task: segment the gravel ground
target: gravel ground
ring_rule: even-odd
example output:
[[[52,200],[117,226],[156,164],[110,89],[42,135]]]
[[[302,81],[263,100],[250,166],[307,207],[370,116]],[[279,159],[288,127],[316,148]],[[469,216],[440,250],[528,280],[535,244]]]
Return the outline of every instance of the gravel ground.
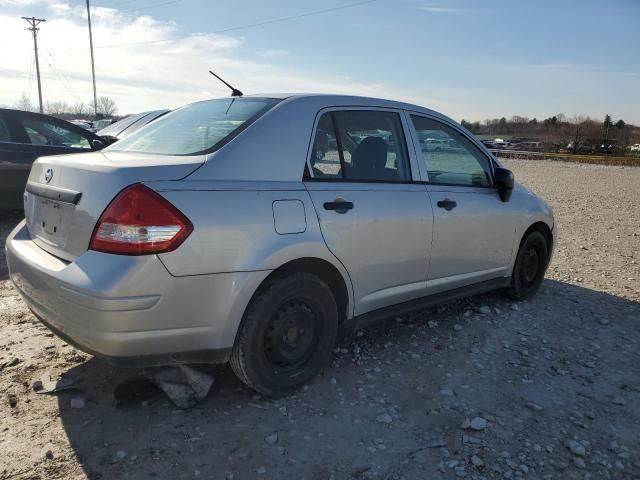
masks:
[[[461,300],[413,317],[398,318],[359,333],[352,344],[337,350],[325,373],[298,394],[279,400],[264,399],[245,389],[225,366],[214,370],[216,382],[208,398],[191,410],[177,410],[160,394],[116,408],[113,396],[114,386],[131,372],[106,365],[70,347],[39,325],[9,283],[3,257],[0,262],[0,479],[152,478],[263,479],[423,478],[640,479],[640,169],[592,166],[536,161],[506,161],[518,179],[552,203],[561,235],[541,293],[532,302],[514,303],[499,293]],[[79,389],[51,395],[35,394],[33,385],[45,372],[70,378]],[[18,217],[0,220],[0,237],[4,238]]]

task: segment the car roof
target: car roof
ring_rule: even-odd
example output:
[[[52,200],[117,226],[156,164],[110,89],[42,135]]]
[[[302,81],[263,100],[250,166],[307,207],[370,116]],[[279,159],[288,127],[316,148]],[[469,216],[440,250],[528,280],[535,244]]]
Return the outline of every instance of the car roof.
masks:
[[[459,125],[457,121],[441,113],[419,105],[401,101],[372,97],[354,95],[327,93],[265,93],[261,94],[254,94],[244,95],[240,98],[269,98],[281,100],[280,104],[293,103],[306,100],[318,107],[322,108],[341,107],[371,107],[399,109],[429,115],[433,117]],[[226,97],[214,98],[208,100],[220,100]]]
[[[37,112],[35,111],[24,110],[11,108],[0,108],[0,111],[5,112],[14,112],[28,114],[40,115],[45,116],[52,116],[47,114]]]
[[[305,164],[300,159],[307,158],[314,129],[320,114],[327,109],[366,109],[386,108],[422,114],[460,128],[456,122],[437,112],[413,104],[371,97],[317,93],[267,93],[258,95],[247,95],[245,100],[274,99],[279,101],[243,130],[222,146],[207,154],[205,164],[188,177],[192,181],[239,181],[276,181],[281,182],[292,181],[299,182],[302,177]],[[225,97],[208,101],[230,101],[235,97]]]
[[[304,98],[309,98],[318,97],[330,104],[335,103],[340,105],[351,104],[360,104],[364,106],[375,106],[404,109],[407,110],[427,110],[435,114],[440,115],[436,112],[419,105],[400,101],[381,98],[355,95],[328,93],[265,93],[263,94],[257,94],[243,95],[243,97],[273,98],[283,100],[287,99],[292,100]]]

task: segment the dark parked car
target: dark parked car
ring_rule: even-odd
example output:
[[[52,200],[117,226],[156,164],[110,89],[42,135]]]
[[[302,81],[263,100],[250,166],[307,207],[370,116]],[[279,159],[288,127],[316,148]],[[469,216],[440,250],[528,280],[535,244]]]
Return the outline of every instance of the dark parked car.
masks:
[[[111,143],[117,140],[121,139],[134,132],[156,119],[168,113],[171,110],[162,109],[164,110],[159,110],[144,112],[137,114],[130,115],[98,131],[97,135],[104,138]]]
[[[107,144],[104,140],[92,133],[72,123],[49,116],[30,112],[8,109],[0,109],[0,211],[6,210],[21,209],[23,205],[22,197],[33,161],[41,156],[86,152],[103,148]]]

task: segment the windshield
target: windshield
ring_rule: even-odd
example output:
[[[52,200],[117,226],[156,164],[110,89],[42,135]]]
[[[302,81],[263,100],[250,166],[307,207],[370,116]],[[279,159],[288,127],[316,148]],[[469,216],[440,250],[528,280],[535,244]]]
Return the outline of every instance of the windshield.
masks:
[[[245,98],[239,97],[198,102],[173,111],[108,147],[105,151],[123,151],[175,155],[191,155],[207,153],[213,150],[226,138],[244,128],[278,102],[276,99],[260,98]]]

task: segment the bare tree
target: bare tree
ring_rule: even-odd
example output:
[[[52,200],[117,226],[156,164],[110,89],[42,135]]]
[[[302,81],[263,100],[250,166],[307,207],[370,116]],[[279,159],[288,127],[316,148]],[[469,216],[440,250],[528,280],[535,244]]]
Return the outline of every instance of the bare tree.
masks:
[[[70,112],[69,106],[67,102],[61,101],[55,101],[51,102],[47,101],[44,109],[47,114],[52,115],[59,115]]]
[[[25,92],[22,92],[21,96],[17,102],[15,104],[15,108],[20,110],[29,111],[35,111],[35,108],[30,99],[26,94]]]
[[[102,96],[98,98],[98,114],[107,117],[113,116],[117,111],[118,109],[115,102],[112,98],[106,96]]]
[[[87,105],[83,102],[76,102],[71,109],[71,113],[76,116],[79,117],[83,117],[89,114],[89,109]]]
[[[514,133],[522,133],[524,130],[529,120],[527,117],[519,116],[520,115],[516,115],[512,116],[510,121],[513,126],[513,129]]]
[[[581,115],[574,115],[571,120],[567,123],[567,130],[565,135],[570,141],[567,147],[574,153],[578,153],[583,143],[585,135],[585,127],[584,123],[588,119]]]

